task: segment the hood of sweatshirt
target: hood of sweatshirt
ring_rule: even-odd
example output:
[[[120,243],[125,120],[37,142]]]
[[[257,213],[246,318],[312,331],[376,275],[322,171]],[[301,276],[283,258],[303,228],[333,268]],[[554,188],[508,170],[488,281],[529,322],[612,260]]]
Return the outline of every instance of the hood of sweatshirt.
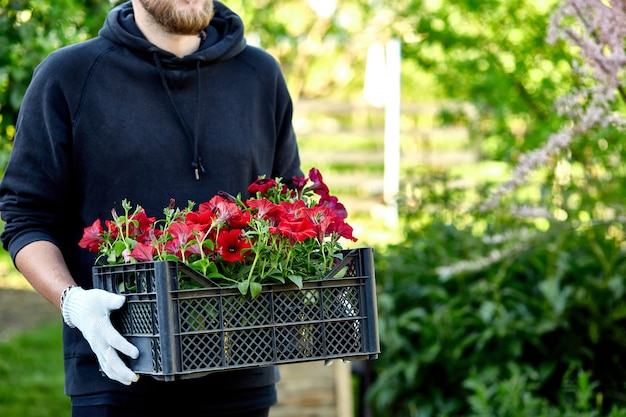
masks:
[[[243,22],[237,15],[218,1],[214,1],[214,15],[208,27],[204,30],[199,48],[193,53],[183,57],[179,57],[150,43],[141,32],[136,24],[132,5],[130,1],[113,9],[108,15],[104,25],[100,32],[100,36],[145,57],[149,60],[153,61],[160,77],[162,86],[168,96],[171,107],[179,122],[192,151],[191,167],[198,181],[205,170],[199,150],[199,138],[198,125],[200,117],[200,105],[202,92],[200,70],[201,65],[227,60],[241,53],[246,47]],[[166,68],[184,68],[195,72],[197,79],[195,92],[196,114],[190,117],[190,124],[185,121],[170,89],[166,73]]]
[[[134,11],[130,1],[117,6],[109,13],[104,25],[99,34],[113,42],[137,51],[137,53],[152,56],[154,52],[158,52],[160,60],[165,64],[191,64],[195,66],[198,61],[211,62],[226,60],[242,52],[246,46],[243,23],[238,15],[216,0],[214,4],[215,14],[209,25],[205,30],[206,36],[198,50],[191,54],[183,57],[177,57],[173,54],[163,50],[150,43],[141,32],[135,22]]]

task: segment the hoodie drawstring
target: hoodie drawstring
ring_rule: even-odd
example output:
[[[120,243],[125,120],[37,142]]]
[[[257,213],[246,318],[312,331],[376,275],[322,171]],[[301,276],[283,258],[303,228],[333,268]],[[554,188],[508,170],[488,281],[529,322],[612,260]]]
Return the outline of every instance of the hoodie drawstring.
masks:
[[[199,130],[201,90],[201,84],[200,61],[196,61],[197,86],[196,97],[196,114],[193,134],[190,130],[183,118],[175,102],[167,81],[164,70],[163,69],[157,51],[153,51],[153,58],[160,76],[161,82],[180,123],[183,128],[188,141],[192,147],[193,157],[191,164],[196,180],[200,180],[200,173],[206,173],[202,163],[198,148],[199,144]]]

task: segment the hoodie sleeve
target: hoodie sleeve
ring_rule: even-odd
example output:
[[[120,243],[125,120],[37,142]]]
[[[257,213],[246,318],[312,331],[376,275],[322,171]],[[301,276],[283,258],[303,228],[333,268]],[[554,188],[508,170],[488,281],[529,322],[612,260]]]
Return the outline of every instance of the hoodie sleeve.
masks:
[[[0,213],[6,225],[0,238],[13,259],[20,249],[29,243],[40,240],[51,241],[59,246],[59,235],[63,232],[55,229],[55,222],[64,212],[70,200],[68,193],[70,183],[71,131],[70,103],[67,99],[67,92],[60,87],[60,67],[53,64],[59,60],[52,55],[37,68],[23,101],[17,121],[13,147],[0,187]]]
[[[236,57],[251,69],[254,76],[259,78],[259,84],[263,86],[268,103],[272,110],[274,123],[273,130],[275,136],[273,144],[273,162],[272,172],[266,174],[272,177],[281,177],[289,185],[293,176],[302,176],[298,147],[292,121],[293,113],[293,103],[279,63],[275,58],[265,51],[255,47],[247,46],[244,52]]]

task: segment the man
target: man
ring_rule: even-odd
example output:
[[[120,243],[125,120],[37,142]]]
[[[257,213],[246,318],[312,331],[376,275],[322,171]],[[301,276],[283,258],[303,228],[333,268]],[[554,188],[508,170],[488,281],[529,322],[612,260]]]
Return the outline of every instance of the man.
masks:
[[[138,350],[115,331],[109,322],[109,311],[122,307],[124,297],[91,288],[91,270],[95,255],[77,247],[84,228],[97,218],[108,218],[113,207],[120,211],[123,198],[142,206],[150,216],[158,216],[173,198],[185,207],[188,201],[204,202],[220,190],[239,193],[260,175],[289,179],[300,174],[298,151],[291,122],[292,104],[277,62],[266,53],[245,44],[241,19],[221,3],[210,0],[132,0],[112,10],[97,38],[53,52],[36,70],[20,111],[11,158],[0,187],[0,210],[6,225],[1,239],[20,271],[37,291],[62,310],[64,321],[65,392],[72,398],[73,416],[155,416],[171,408],[185,414],[194,412],[209,416],[267,416],[269,407],[275,403],[276,370],[272,367],[212,374],[206,377],[175,382],[158,382],[149,377],[140,378],[124,365],[123,356],[137,357]]]

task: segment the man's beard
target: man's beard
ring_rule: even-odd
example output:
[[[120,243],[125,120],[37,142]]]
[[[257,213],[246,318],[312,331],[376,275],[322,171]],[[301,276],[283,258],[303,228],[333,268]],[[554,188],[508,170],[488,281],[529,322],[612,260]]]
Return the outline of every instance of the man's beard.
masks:
[[[208,26],[214,14],[214,7],[213,0],[195,0],[203,5],[202,10],[178,10],[176,6],[179,2],[187,3],[193,1],[187,0],[140,0],[141,4],[154,21],[165,29],[169,33],[181,35],[195,35]]]

